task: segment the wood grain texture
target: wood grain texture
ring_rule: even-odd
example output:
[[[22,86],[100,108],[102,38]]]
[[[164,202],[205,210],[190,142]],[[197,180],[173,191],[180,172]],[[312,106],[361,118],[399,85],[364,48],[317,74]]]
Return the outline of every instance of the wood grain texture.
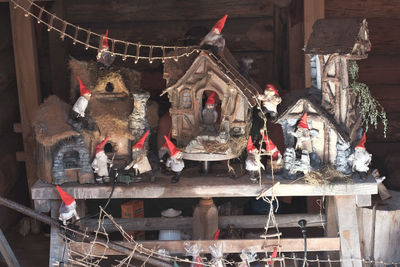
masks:
[[[362,17],[373,18],[377,17],[382,18],[400,18],[400,2],[396,0],[387,0],[383,1],[369,0],[354,0],[350,1],[346,0],[330,0],[326,1],[325,8],[326,17]]]
[[[370,39],[372,47],[371,54],[379,54],[392,55],[400,53],[400,35],[395,33],[397,31],[394,29],[400,29],[400,18],[395,18],[385,17],[383,18],[369,18],[367,19],[369,31]]]
[[[156,177],[156,183],[151,183],[146,181],[128,186],[117,184],[112,197],[115,198],[187,198],[210,197],[250,197],[257,196],[265,189],[272,187],[271,179],[263,179],[261,187],[257,184],[251,184],[248,177],[244,176],[235,180],[225,177],[216,177],[210,176],[206,177],[198,175],[192,177],[188,177],[183,173],[180,182],[176,184],[170,184],[170,177]],[[337,195],[377,194],[377,187],[376,182],[371,180],[361,183],[340,183],[332,185],[320,186],[305,184],[302,180],[294,183],[290,180],[279,179],[277,176],[275,182],[279,181],[280,185],[274,188],[274,192],[275,196],[304,196]],[[109,197],[112,187],[111,185],[96,185],[90,184],[82,185],[74,183],[63,184],[62,188],[76,199],[105,199]],[[32,189],[32,199],[59,199],[59,196],[54,185],[48,184],[38,181]]]
[[[244,1],[236,0],[232,1],[226,0],[221,0],[215,1],[211,0],[189,1],[166,0],[162,1],[155,0],[141,1],[117,0],[119,1],[105,0],[97,1],[94,6],[92,0],[71,0],[66,8],[66,15],[69,20],[74,23],[82,23],[103,21],[107,21],[108,23],[130,21],[160,21],[212,19],[216,22],[221,17],[226,13],[229,15],[227,24],[230,18],[257,17],[268,16],[272,16],[272,0],[254,0]]]
[[[210,253],[209,246],[221,243],[224,249],[224,253],[240,253],[244,248],[253,247],[258,252],[272,252],[278,244],[278,240],[250,239],[247,240],[219,240],[215,241],[211,240],[205,240],[187,241],[190,242],[195,242],[200,245],[202,253]],[[336,251],[340,249],[339,238],[307,238],[307,251]],[[157,247],[168,250],[172,254],[177,253],[181,254],[185,253],[184,246],[184,241],[144,241],[140,243],[143,247],[151,249]],[[304,241],[301,237],[297,239],[293,238],[284,238],[280,240],[280,250],[283,252],[291,251],[296,252],[302,252],[304,249]],[[85,253],[91,248],[91,245],[87,243],[83,243],[71,242],[70,245],[73,250]],[[98,255],[103,255],[104,247],[99,245],[94,245],[91,250],[91,254]],[[105,255],[122,255],[117,252],[107,248]],[[116,242],[126,247],[133,247],[133,245],[126,242]]]
[[[400,84],[400,77],[399,73],[400,65],[400,55],[392,56],[394,55],[369,55],[368,59],[358,61],[359,71],[359,77],[358,81],[366,83],[368,86],[372,86],[374,84],[381,84],[396,85]]]
[[[305,58],[303,49],[304,45],[304,36],[303,23],[299,23],[292,27],[289,26],[289,66],[290,86],[290,90],[300,90],[305,88],[305,64],[304,62]]]
[[[26,156],[25,163],[27,174],[28,187],[30,188],[37,179],[36,174],[36,170],[33,155],[34,142],[32,124],[33,117],[39,105],[41,98],[41,94],[38,69],[39,71],[36,46],[34,29],[33,28],[33,19],[24,17],[24,12],[19,9],[14,9],[12,5],[10,5],[10,12],[11,26],[13,41],[14,52],[17,81],[19,104],[22,130],[22,134],[24,145],[24,151]],[[20,3],[22,5],[28,3]]]
[[[336,196],[335,199],[336,205],[340,239],[341,241],[341,258],[352,259],[361,259],[360,236],[359,238],[358,221],[356,211],[355,196]],[[345,267],[362,267],[362,263],[359,261],[344,261],[341,265]]]
[[[184,37],[187,32],[195,27],[203,27],[206,33],[215,24],[215,20],[189,20],[181,21],[175,20],[166,22],[162,21],[136,22],[114,23],[105,23],[100,20],[94,23],[83,23],[79,26],[90,29],[94,32],[102,34],[108,29],[110,38],[116,38],[128,41],[146,43],[150,43],[156,45],[176,45],[183,44]],[[273,47],[273,17],[263,17],[261,18],[240,18],[228,19],[223,30],[223,35],[226,40],[227,47],[232,51],[272,51]]]

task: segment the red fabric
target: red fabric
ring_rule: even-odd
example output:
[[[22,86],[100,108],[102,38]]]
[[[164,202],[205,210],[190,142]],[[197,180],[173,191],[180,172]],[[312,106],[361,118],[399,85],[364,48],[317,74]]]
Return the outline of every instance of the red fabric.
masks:
[[[138,148],[143,150],[143,146],[146,139],[148,135],[149,131],[150,130],[148,130],[137,143],[133,146],[132,145],[132,149],[134,149]]]
[[[219,31],[220,34],[221,32],[224,27],[224,25],[228,16],[226,13],[223,18],[222,18],[213,26],[212,30],[216,29],[220,30]]]
[[[276,145],[274,144],[272,140],[265,135],[264,136],[264,141],[266,145],[266,151],[269,152],[274,151],[272,150],[277,149]]]
[[[364,148],[365,150],[366,135],[365,131],[361,139],[357,145],[356,144],[355,148]]]
[[[77,76],[78,82],[79,82],[80,90],[80,95],[82,96],[86,94],[91,94],[91,91],[84,85],[79,76]]]
[[[96,150],[96,154],[102,151],[103,151],[105,145],[109,139],[109,137],[106,137],[103,141],[97,144],[95,148]]]
[[[218,240],[220,232],[220,229],[218,229],[215,233],[213,237],[213,240]]]
[[[166,141],[167,145],[167,146],[170,152],[171,156],[172,157],[181,151],[175,147],[177,146],[175,146],[165,135],[164,137]]]
[[[298,127],[306,129],[310,129],[308,128],[307,119],[307,113],[304,113],[304,114],[300,120],[298,124]]]
[[[108,38],[108,29],[107,29],[105,34],[103,38],[103,45],[102,43],[103,48],[107,48],[107,49],[109,48],[108,41],[107,36]]]
[[[271,257],[272,259],[277,257],[278,251],[276,247],[271,255]],[[272,260],[271,261],[267,261],[267,262],[270,266],[274,267],[274,262],[276,261]]]
[[[212,92],[211,94],[207,99],[205,104],[208,105],[206,104],[210,104],[214,105],[215,103],[215,92]]]
[[[66,206],[67,206],[74,202],[75,200],[75,199],[62,189],[57,185],[56,187],[62,200]]]
[[[197,256],[195,260],[196,264],[195,262],[194,267],[204,267],[203,263],[200,256]]]
[[[247,147],[247,153],[248,153],[256,149],[256,148],[253,143],[252,140],[251,136],[250,135],[248,140]]]
[[[275,94],[275,95],[279,96],[279,94],[274,85],[270,84],[267,84],[265,90],[269,91],[273,91]]]

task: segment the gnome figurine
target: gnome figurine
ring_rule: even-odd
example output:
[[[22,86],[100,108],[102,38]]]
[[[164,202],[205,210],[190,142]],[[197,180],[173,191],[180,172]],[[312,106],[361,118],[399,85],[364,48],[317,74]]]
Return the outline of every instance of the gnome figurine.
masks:
[[[262,95],[258,95],[258,99],[262,102],[263,110],[264,113],[268,113],[272,116],[275,117],[277,114],[277,107],[281,102],[282,100],[279,94],[274,85],[270,84],[267,84],[263,94]]]
[[[107,136],[103,141],[96,145],[96,155],[91,165],[94,170],[94,172],[96,175],[96,182],[101,183],[105,182],[109,182],[110,178],[109,177],[109,172],[107,164],[110,164],[111,162],[105,153],[104,148],[105,144],[108,142],[109,138]]]
[[[257,180],[261,178],[260,175],[261,175],[260,168],[265,169],[264,165],[261,163],[260,159],[260,155],[258,150],[253,144],[251,136],[250,135],[248,140],[247,147],[247,157],[245,163],[245,167],[246,169],[249,173],[250,177],[250,181],[253,183],[257,183],[259,181]]]
[[[85,111],[88,105],[88,101],[90,100],[91,95],[91,91],[84,85],[79,76],[77,76],[80,88],[80,96],[77,100],[73,106],[72,111],[73,112],[72,119],[76,121],[80,118],[84,118],[85,116]]]
[[[209,133],[213,133],[217,131],[215,122],[216,123],[218,116],[218,114],[215,107],[216,105],[215,94],[214,90],[208,98],[207,98],[204,109],[202,111],[202,120],[204,128],[205,131]]]
[[[215,24],[211,30],[203,39],[200,44],[200,47],[207,49],[208,48],[212,50],[215,55],[219,51],[223,51],[225,46],[225,40],[222,35],[221,32],[224,27],[225,22],[228,16],[227,14],[222,18]]]
[[[111,66],[115,59],[115,55],[112,54],[109,50],[109,46],[107,36],[108,38],[108,30],[107,28],[105,35],[104,34],[102,45],[96,57],[98,62],[103,64],[107,68]]]
[[[261,150],[263,151],[262,152],[271,157],[271,166],[274,162],[275,168],[280,165],[282,164],[282,155],[278,148],[277,147],[270,138],[269,139],[263,130],[261,133],[263,140],[262,142],[265,143],[266,148]]]
[[[164,142],[164,143],[160,148],[158,152],[158,156],[161,163],[165,163],[167,161],[167,157],[168,157],[170,153],[167,144],[167,142]],[[168,139],[171,139],[171,128],[168,133]]]
[[[307,119],[307,113],[304,113],[297,126],[297,130],[295,132],[291,132],[292,135],[295,136],[297,140],[295,148],[296,150],[298,149],[301,151],[306,151],[309,153],[307,154],[312,153],[312,147],[311,138],[318,133],[318,131],[314,129],[311,132],[308,126]]]
[[[74,198],[67,193],[57,185],[56,187],[61,198],[63,202],[62,202],[60,207],[59,210],[59,220],[61,220],[65,226],[66,224],[67,226],[67,221],[71,220],[74,216],[76,220],[79,220],[79,217],[76,211],[76,203]]]
[[[167,145],[170,152],[170,157],[167,159],[166,166],[172,170],[175,174],[173,178],[171,179],[171,183],[176,183],[179,181],[181,172],[183,169],[185,165],[182,157],[183,155],[181,151],[165,136],[164,136]]]
[[[133,168],[135,173],[135,176],[148,172],[152,170],[151,166],[147,157],[147,153],[144,149],[144,144],[149,133],[149,129],[133,147],[132,145],[132,160],[130,164],[125,167],[125,170],[129,170],[129,169]]]
[[[366,138],[366,134],[364,133],[361,139],[357,145],[355,146],[355,150],[353,154],[350,155],[349,160],[352,164],[352,170],[353,172],[352,177],[354,178],[358,178],[362,180],[368,179],[367,178],[367,173],[372,159],[372,155],[367,152],[365,146]]]

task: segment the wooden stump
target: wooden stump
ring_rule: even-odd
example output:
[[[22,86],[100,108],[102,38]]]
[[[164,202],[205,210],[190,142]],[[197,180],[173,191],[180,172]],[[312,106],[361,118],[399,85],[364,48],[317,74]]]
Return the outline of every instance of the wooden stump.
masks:
[[[400,192],[393,191],[389,191],[393,198],[378,203],[372,207],[368,208],[359,208],[358,211],[360,237],[362,254],[364,258],[369,258],[378,261],[390,262],[400,262],[400,255],[398,245],[400,241],[399,220],[400,222]]]

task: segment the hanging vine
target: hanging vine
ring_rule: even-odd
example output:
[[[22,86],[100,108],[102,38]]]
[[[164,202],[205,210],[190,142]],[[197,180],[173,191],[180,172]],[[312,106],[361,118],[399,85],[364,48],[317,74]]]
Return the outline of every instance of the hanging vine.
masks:
[[[365,131],[369,131],[368,130],[369,125],[373,125],[376,129],[378,125],[378,120],[380,120],[383,125],[383,130],[384,136],[386,139],[387,129],[387,124],[388,122],[385,110],[382,106],[377,100],[373,98],[367,85],[363,83],[357,82],[358,76],[359,67],[355,61],[349,61],[349,65],[350,87],[352,88],[352,92],[356,95],[358,107],[359,107],[362,120],[362,124],[365,128]]]

